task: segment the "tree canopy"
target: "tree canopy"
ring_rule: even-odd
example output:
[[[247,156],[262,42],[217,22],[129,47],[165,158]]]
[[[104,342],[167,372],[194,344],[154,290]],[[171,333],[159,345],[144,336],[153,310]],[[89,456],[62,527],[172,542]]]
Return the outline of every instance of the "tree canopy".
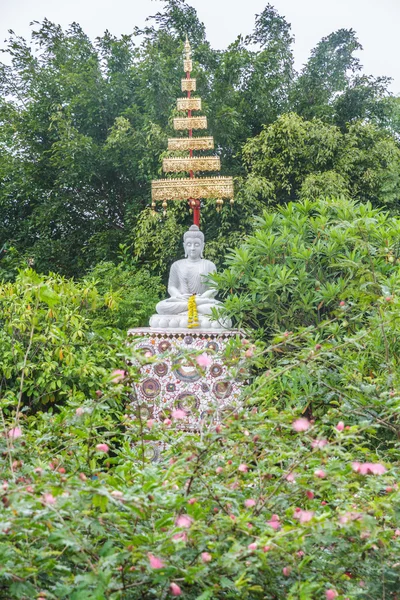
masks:
[[[305,147],[321,136],[329,134],[323,149],[328,156],[322,166],[310,156],[306,182],[299,173],[297,187],[278,180],[271,182],[272,195],[280,202],[324,189],[346,191],[379,203],[390,201],[396,205],[398,183],[394,183],[397,160],[398,105],[387,92],[388,79],[360,75],[360,64],[354,53],[361,48],[353,30],[338,30],[319,42],[301,73],[297,74],[293,66],[293,36],[290,25],[270,4],[256,17],[254,31],[233,41],[226,50],[214,50],[207,41],[205,29],[194,9],[183,0],[167,0],[162,11],[150,18],[146,27],[116,38],[108,32],[92,42],[76,22],[66,30],[48,20],[33,23],[31,43],[11,33],[6,49],[12,63],[0,65],[0,208],[3,216],[0,228],[0,245],[14,246],[25,258],[33,259],[39,271],[55,270],[65,275],[81,275],[102,260],[116,260],[120,243],[135,246],[138,259],[161,271],[172,258],[176,245],[169,237],[166,256],[157,256],[142,235],[159,236],[159,222],[147,216],[151,179],[160,175],[160,159],[166,147],[176,97],[180,95],[181,55],[186,32],[193,45],[194,72],[225,173],[247,178],[248,172],[241,150],[264,136],[287,122],[298,128],[299,143]],[[217,232],[214,213],[205,208],[203,223],[212,255],[225,237],[232,246],[232,230],[240,237],[248,231],[251,214],[259,212],[268,198],[261,194],[261,208],[254,200],[255,182],[242,192],[238,179],[239,204],[231,213],[225,213]],[[171,212],[172,221],[178,229],[189,222],[187,211]],[[295,117],[283,116],[292,110],[305,120],[304,126],[295,125]],[[276,161],[286,162],[278,142],[275,146]],[[265,160],[270,162],[272,149],[266,149]],[[337,155],[342,156],[340,165],[334,162]],[[292,166],[291,157],[284,169]]]

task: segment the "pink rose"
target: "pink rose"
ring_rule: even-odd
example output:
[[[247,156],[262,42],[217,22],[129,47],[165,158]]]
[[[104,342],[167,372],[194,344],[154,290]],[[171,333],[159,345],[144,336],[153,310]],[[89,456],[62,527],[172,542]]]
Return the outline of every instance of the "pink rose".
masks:
[[[336,426],[336,430],[340,432],[344,430],[345,426],[343,421],[340,421]]]

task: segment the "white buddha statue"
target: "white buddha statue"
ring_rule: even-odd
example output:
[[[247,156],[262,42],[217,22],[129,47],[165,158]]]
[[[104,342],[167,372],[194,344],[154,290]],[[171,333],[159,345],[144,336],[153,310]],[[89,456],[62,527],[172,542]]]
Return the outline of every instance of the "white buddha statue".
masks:
[[[190,297],[194,295],[198,316],[198,329],[215,329],[228,328],[232,325],[229,320],[225,319],[211,322],[210,317],[213,307],[218,307],[221,303],[215,299],[216,292],[205,279],[210,274],[217,271],[213,262],[203,258],[204,242],[204,235],[196,225],[192,225],[184,235],[184,242],[185,258],[173,263],[170,270],[168,285],[169,298],[158,303],[156,307],[157,313],[150,318],[150,328],[187,328],[189,324],[189,317],[188,302]]]

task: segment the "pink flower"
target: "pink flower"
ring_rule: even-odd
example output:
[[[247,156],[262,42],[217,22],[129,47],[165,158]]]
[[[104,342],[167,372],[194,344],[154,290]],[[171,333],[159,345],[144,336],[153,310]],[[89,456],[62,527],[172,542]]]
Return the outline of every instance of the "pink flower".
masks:
[[[34,470],[35,473],[40,475],[41,473],[42,475],[43,470],[44,469],[40,467],[36,467]]]
[[[96,449],[97,451],[107,453],[109,451],[109,447],[108,445],[104,443],[101,443],[96,445]]]
[[[348,512],[339,517],[339,521],[341,524],[345,524],[349,521],[361,520],[363,516],[362,513],[356,513]]]
[[[116,498],[122,498],[123,496],[123,492],[119,490],[113,490],[111,493],[112,496]]]
[[[188,501],[188,504],[192,505],[193,504],[197,502],[197,498],[193,497],[194,498],[190,498]]]
[[[164,567],[164,564],[162,560],[156,557],[150,553],[148,553],[149,563],[150,561],[150,567],[153,569],[160,569]]]
[[[289,482],[294,482],[295,480],[295,475],[294,473],[290,473],[286,476],[286,480]]]
[[[200,366],[204,368],[205,368],[211,365],[213,361],[212,358],[205,353],[200,354],[202,355],[197,356],[196,361],[198,364]]]
[[[244,504],[246,508],[250,508],[256,505],[256,501],[253,499],[246,499],[244,503]]]
[[[56,503],[56,498],[50,493],[44,493],[42,496],[42,502],[45,504],[49,504],[51,505]]]
[[[400,537],[400,529],[396,529],[394,535],[396,537]]]
[[[248,472],[248,467],[247,465],[242,463],[242,464],[239,465],[238,470],[241,472]]]
[[[341,432],[342,431],[344,430],[345,426],[343,421],[339,421],[337,425],[336,426],[337,431]]]
[[[147,422],[147,426],[149,429],[153,429],[152,428],[154,424],[154,420],[152,419],[148,419]]]
[[[220,474],[223,473],[223,468],[220,466],[216,468],[216,474]]]
[[[22,436],[22,432],[21,428],[17,427],[13,428],[8,431],[8,437],[14,439],[18,438]]]
[[[313,491],[309,490],[306,493],[306,494],[309,499],[313,499],[314,498],[314,494]]]
[[[308,511],[302,510],[300,509],[299,511],[295,512],[294,517],[294,518],[299,520],[300,523],[304,523],[308,522],[312,519],[314,515],[314,511]]]
[[[296,420],[292,423],[292,425],[293,429],[297,432],[303,432],[307,430],[308,430],[311,425],[311,424],[308,419],[304,418],[300,418]]]
[[[181,420],[185,419],[187,416],[186,412],[185,411],[180,409],[177,409],[172,412],[172,416],[174,419]]]
[[[338,595],[337,591],[332,589],[328,589],[325,594],[326,598],[326,600],[334,600]]]
[[[186,542],[187,540],[187,533],[185,532],[180,532],[176,534],[175,534],[172,536],[174,540],[179,541]]]
[[[267,524],[275,530],[279,530],[281,526],[279,516],[275,514],[274,513],[271,517],[271,518],[268,522],[267,520]]]
[[[311,447],[314,448],[323,448],[329,442],[325,439],[322,439],[318,440],[313,440],[311,443]]]
[[[257,549],[257,543],[253,542],[248,545],[248,550],[253,551]]]
[[[165,426],[169,426],[173,423],[172,422],[169,418],[166,418],[163,422],[163,423]]]
[[[78,407],[75,412],[76,415],[78,416],[82,416],[84,413],[85,412],[83,407]]]
[[[322,479],[326,477],[326,472],[321,469],[317,469],[314,473],[315,476]]]
[[[284,567],[282,570],[283,575],[287,577],[290,575],[291,571],[291,567]]]
[[[190,528],[192,524],[193,520],[190,516],[182,514],[178,516],[174,524],[178,527]]]
[[[174,596],[179,596],[182,594],[182,590],[181,589],[176,583],[172,582],[170,585],[170,591],[173,597]]]
[[[208,552],[205,552],[201,553],[201,559],[203,563],[208,563],[212,561],[212,556]]]
[[[252,346],[246,350],[245,353],[245,357],[247,358],[251,358],[253,356],[254,352],[254,347]]]
[[[271,546],[267,545],[263,547],[263,552],[267,552],[271,550]]]
[[[124,379],[126,374],[125,370],[117,369],[112,372],[112,380],[111,378],[112,383],[118,383]]]
[[[376,475],[380,475],[386,473],[386,469],[383,464],[377,463],[360,463],[356,461],[352,463],[352,467],[354,471],[362,475],[372,474]]]

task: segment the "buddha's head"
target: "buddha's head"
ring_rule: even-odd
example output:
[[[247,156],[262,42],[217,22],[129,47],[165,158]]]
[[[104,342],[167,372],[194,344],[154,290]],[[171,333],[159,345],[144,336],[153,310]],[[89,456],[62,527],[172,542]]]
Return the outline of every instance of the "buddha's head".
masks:
[[[185,257],[190,260],[194,261],[198,260],[203,257],[204,241],[204,234],[202,233],[197,225],[192,225],[189,229],[184,235],[184,242],[183,242],[185,253]]]

